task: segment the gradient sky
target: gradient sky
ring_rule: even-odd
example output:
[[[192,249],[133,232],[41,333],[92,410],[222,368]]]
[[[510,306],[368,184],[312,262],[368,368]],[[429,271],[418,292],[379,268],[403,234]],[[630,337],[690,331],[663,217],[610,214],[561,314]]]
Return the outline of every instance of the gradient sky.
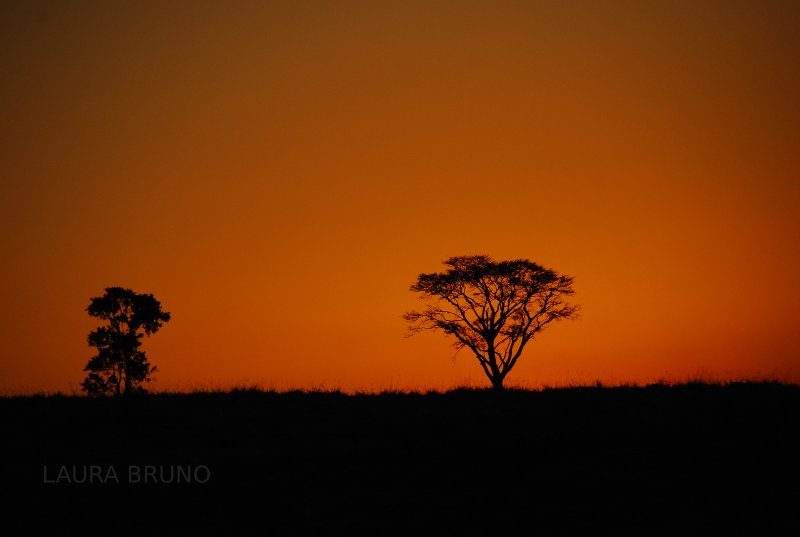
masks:
[[[800,381],[800,270],[800,3],[760,1],[422,2],[40,2],[25,0],[0,2],[0,392],[76,390],[90,352],[85,335],[98,324],[84,312],[90,298],[115,285],[155,294],[174,319],[143,346],[160,370],[155,389],[187,389],[257,383],[273,388],[440,389],[464,383],[489,384],[467,350],[457,355],[444,335],[426,334],[406,339],[401,313],[420,304],[408,288],[420,272],[437,271],[448,256],[483,253],[498,258],[527,258],[574,277],[583,319],[550,327],[527,351],[508,379],[511,385],[605,382],[766,377]]]

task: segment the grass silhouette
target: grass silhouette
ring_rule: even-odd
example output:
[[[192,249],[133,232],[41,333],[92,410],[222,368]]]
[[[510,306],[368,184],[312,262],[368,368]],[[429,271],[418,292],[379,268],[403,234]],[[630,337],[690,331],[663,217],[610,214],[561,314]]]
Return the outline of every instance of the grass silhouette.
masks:
[[[780,534],[800,527],[795,490],[800,474],[799,458],[800,387],[772,382],[741,382],[725,384],[694,383],[612,387],[592,386],[498,393],[472,388],[423,393],[346,394],[338,391],[264,391],[254,385],[231,390],[94,400],[62,395],[0,398],[4,433],[3,484],[14,497],[6,524],[19,533],[36,533],[45,528],[83,527],[90,533],[119,525],[118,533],[145,531],[199,535],[263,533],[290,534],[481,534],[636,534],[661,535],[730,531],[749,534]],[[123,473],[128,466],[206,466],[211,476],[205,483],[128,483]],[[42,483],[45,464],[53,473],[62,466],[114,466],[120,478],[118,483]]]

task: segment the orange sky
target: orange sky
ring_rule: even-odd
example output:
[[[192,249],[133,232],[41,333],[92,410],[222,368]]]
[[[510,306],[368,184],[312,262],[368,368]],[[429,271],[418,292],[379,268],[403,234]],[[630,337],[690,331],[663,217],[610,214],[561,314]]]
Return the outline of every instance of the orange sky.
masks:
[[[401,313],[419,305],[408,288],[419,272],[439,270],[448,256],[484,253],[499,259],[524,257],[573,276],[583,319],[551,327],[531,346],[508,378],[510,384],[684,380],[693,374],[718,379],[759,375],[800,381],[800,282],[800,4],[793,2],[85,2],[35,2],[28,0],[0,4],[0,393],[76,390],[89,355],[85,336],[97,323],[84,312],[91,298],[114,284],[156,294],[174,318],[143,347],[161,371],[154,389],[182,389],[259,382],[273,388],[423,389],[488,383],[466,350],[457,355],[443,335],[427,334],[405,339]]]

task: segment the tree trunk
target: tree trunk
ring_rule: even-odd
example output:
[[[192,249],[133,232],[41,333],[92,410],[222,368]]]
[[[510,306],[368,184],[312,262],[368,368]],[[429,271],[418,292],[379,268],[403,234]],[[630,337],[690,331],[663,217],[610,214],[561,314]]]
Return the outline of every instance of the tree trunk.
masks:
[[[491,376],[492,387],[494,391],[500,391],[504,390],[503,381],[504,380],[503,376],[498,374],[492,377]]]
[[[489,368],[491,372],[490,380],[494,391],[503,391],[503,382],[504,376],[501,372],[498,366],[495,351],[493,338],[485,338],[487,345],[487,351],[489,364]]]

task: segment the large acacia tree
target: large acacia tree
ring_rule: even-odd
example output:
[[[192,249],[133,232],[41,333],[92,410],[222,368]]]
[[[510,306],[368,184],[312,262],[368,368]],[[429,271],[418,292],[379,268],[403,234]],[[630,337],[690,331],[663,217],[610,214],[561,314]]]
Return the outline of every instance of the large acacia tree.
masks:
[[[579,307],[568,303],[567,299],[574,294],[572,278],[523,259],[496,262],[486,255],[450,257],[443,263],[449,268],[443,272],[419,275],[411,290],[419,293],[427,304],[426,309],[404,313],[403,318],[410,323],[410,334],[425,330],[441,331],[455,338],[455,346],[459,349],[466,347],[473,353],[495,389],[502,390],[505,378],[517,362],[527,344],[548,325],[556,321],[575,318]]]
[[[89,396],[112,395],[119,395],[145,391],[141,383],[151,381],[151,375],[156,369],[148,360],[144,351],[140,350],[142,338],[158,331],[164,323],[170,320],[170,314],[162,310],[161,303],[151,294],[140,294],[128,289],[117,287],[106,288],[103,296],[92,298],[87,310],[89,315],[105,321],[105,325],[93,330],[88,337],[88,344],[97,349],[97,354],[89,360],[84,370],[89,372],[81,387]]]

